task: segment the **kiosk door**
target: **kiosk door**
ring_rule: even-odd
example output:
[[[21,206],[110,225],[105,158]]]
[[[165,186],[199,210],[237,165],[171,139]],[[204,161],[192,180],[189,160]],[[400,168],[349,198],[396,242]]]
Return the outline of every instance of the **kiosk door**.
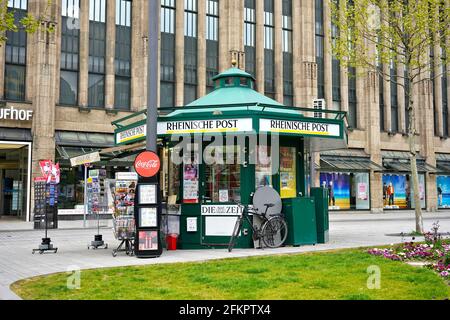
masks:
[[[246,155],[242,153],[245,148],[241,148],[237,146],[225,146],[221,147],[216,147],[215,150],[206,149],[204,155],[205,156],[203,192],[201,212],[202,230],[202,245],[213,246],[217,246],[228,245],[230,237],[241,209],[235,202],[247,204],[247,200],[243,192],[243,186],[248,180],[249,168],[246,164]]]
[[[279,164],[279,173],[276,178],[275,187],[280,194],[282,199],[290,199],[305,196],[305,174],[303,148],[303,141],[298,138],[282,138],[280,143]]]

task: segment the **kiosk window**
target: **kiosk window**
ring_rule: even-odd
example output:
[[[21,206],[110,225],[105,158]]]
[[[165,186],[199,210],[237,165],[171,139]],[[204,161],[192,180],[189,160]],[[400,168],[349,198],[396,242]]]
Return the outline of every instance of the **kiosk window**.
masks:
[[[179,203],[180,199],[179,200],[180,186],[180,165],[176,164],[173,160],[174,149],[169,149],[168,174],[168,200],[169,204],[174,204]]]
[[[293,198],[297,197],[296,172],[296,147],[280,147],[280,188],[281,198],[285,199],[289,198]]]
[[[201,150],[198,145],[191,145],[191,149],[188,153],[183,155],[183,203],[188,203],[195,204],[199,202],[199,173],[199,151]]]
[[[222,203],[240,201],[240,169],[238,148],[234,147],[220,147],[212,152],[212,164],[206,166],[206,181],[205,202]],[[221,154],[217,154],[217,152],[221,152]]]
[[[257,159],[256,163],[255,182],[255,187],[258,188],[264,186],[272,186],[272,159],[270,151],[270,147],[266,146],[258,146],[256,155]]]

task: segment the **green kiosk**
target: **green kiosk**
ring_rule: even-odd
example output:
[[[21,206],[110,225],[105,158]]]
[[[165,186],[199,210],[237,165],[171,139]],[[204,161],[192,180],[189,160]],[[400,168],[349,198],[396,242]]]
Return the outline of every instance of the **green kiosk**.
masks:
[[[301,245],[327,242],[328,234],[327,190],[310,188],[310,154],[321,151],[347,148],[346,112],[341,112],[292,107],[287,107],[255,91],[255,79],[249,74],[237,68],[232,68],[213,78],[216,88],[209,94],[184,107],[160,108],[158,122],[159,151],[163,165],[160,179],[168,215],[178,219],[178,249],[226,248],[240,210],[238,204],[251,205],[252,195],[258,187],[270,185],[277,191],[283,200],[283,210],[289,227],[287,245]],[[116,148],[128,155],[141,148],[146,132],[146,112],[142,111],[114,122]],[[251,228],[245,226],[236,244],[237,248],[253,248]]]

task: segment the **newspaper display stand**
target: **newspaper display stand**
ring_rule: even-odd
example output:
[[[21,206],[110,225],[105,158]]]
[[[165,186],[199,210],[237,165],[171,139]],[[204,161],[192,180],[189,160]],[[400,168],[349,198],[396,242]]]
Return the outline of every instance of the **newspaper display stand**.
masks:
[[[126,173],[122,174],[117,172],[115,186],[113,194],[114,202],[113,225],[114,235],[116,239],[120,241],[119,246],[113,250],[112,256],[116,257],[118,252],[124,252],[128,255],[134,255],[134,243],[136,232],[136,228],[134,214],[134,204],[136,191],[137,177],[135,174]]]
[[[48,229],[55,229],[58,227],[57,218],[58,211],[57,206],[57,200],[58,198],[56,184],[52,183],[48,184],[46,179],[42,178],[36,178],[34,182],[35,196],[35,210],[34,215],[35,229],[45,229],[45,236],[42,240],[42,242],[37,249],[32,250],[33,254],[37,252],[41,254],[48,252],[57,253],[58,249],[54,247],[48,235]]]
[[[91,248],[96,249],[101,248],[108,249],[108,244],[104,242],[103,237],[100,233],[100,218],[101,214],[108,211],[108,207],[105,189],[106,170],[91,170],[89,173],[89,178],[87,182],[88,208],[89,215],[95,217],[97,221],[97,233],[94,237],[94,240],[88,246],[88,250]]]

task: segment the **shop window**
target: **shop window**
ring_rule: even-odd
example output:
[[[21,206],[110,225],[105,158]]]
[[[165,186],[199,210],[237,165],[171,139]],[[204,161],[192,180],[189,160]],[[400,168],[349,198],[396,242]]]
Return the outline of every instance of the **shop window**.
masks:
[[[206,179],[205,202],[222,203],[241,201],[240,191],[241,177],[241,169],[239,161],[239,150],[235,145],[230,147],[218,147],[211,151],[211,155],[210,164],[205,166]]]
[[[449,209],[450,207],[450,176],[438,176],[437,179],[437,183],[438,203],[438,207],[441,209]]]
[[[410,175],[402,174],[384,174],[383,177],[383,194],[384,208],[389,210],[390,209],[415,209],[414,194]],[[421,203],[421,207],[424,208],[426,207],[425,196],[425,175],[419,173],[419,190]]]
[[[320,178],[321,187],[328,189],[329,197],[329,210],[370,210],[370,192],[369,173],[331,172],[333,173],[321,173]]]

